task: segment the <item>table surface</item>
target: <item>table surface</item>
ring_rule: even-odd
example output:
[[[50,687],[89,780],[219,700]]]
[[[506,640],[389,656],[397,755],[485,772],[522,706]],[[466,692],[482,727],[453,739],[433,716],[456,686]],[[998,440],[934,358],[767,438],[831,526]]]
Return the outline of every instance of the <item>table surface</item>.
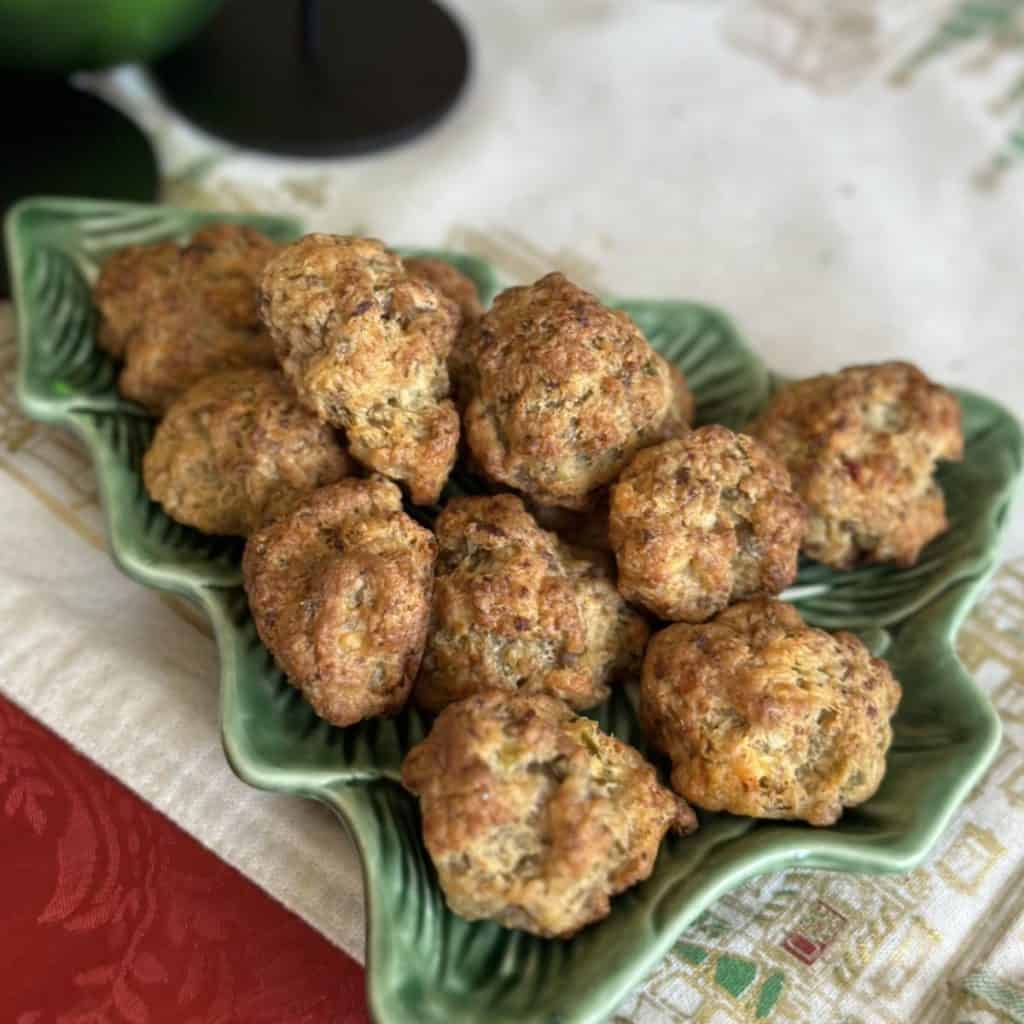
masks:
[[[564,0],[560,3],[451,2],[470,28],[477,60],[470,90],[450,119],[419,141],[377,156],[335,162],[278,160],[234,150],[192,131],[159,103],[138,71],[126,69],[90,81],[149,129],[161,157],[166,201],[226,210],[255,209],[299,215],[311,229],[375,234],[397,244],[459,248],[489,258],[509,282],[529,281],[554,268],[600,293],[698,299],[726,309],[769,365],[796,376],[880,358],[910,358],[943,382],[986,392],[1024,415],[1024,363],[1019,276],[1024,216],[1024,0],[985,5],[931,0]],[[0,833],[0,857],[20,867],[0,877],[0,924],[24,941],[16,979],[2,971],[0,1016],[24,1024],[78,1018],[102,1005],[109,1020],[333,1020],[364,1019],[356,961],[362,957],[362,897],[356,855],[331,816],[313,804],[249,790],[231,775],[219,747],[215,649],[203,622],[174,599],[142,590],[118,574],[105,554],[95,483],[81,448],[69,437],[25,420],[13,403],[13,317],[0,306],[0,494],[10,543],[0,546],[0,692],[24,711],[0,701],[0,802],[9,826]],[[866,877],[794,870],[756,880],[722,899],[689,930],[647,983],[618,1010],[619,1021],[1020,1022],[1024,1014],[1024,521],[1011,522],[1002,570],[960,635],[961,655],[1003,717],[1006,735],[998,758],[921,868],[904,877]],[[75,912],[54,882],[81,863],[84,825],[55,780],[63,774],[126,812],[105,817],[137,874],[146,842],[157,886],[185,874],[200,879],[189,899],[221,900],[217,927],[166,906],[178,926],[152,925],[150,957],[127,953],[134,931],[111,918],[94,944],[70,926]],[[248,921],[250,933],[216,1012],[181,1000],[189,968],[175,935],[201,964],[218,963],[225,938]],[[122,896],[124,922],[141,912],[130,881]],[[258,985],[261,957],[278,965]]]

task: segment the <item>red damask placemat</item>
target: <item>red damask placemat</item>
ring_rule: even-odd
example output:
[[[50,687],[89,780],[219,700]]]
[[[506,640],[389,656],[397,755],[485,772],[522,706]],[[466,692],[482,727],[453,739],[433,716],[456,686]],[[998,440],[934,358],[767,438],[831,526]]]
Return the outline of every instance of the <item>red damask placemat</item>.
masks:
[[[0,1021],[21,1024],[357,1024],[368,1021],[361,966],[66,743],[5,699],[0,700]]]

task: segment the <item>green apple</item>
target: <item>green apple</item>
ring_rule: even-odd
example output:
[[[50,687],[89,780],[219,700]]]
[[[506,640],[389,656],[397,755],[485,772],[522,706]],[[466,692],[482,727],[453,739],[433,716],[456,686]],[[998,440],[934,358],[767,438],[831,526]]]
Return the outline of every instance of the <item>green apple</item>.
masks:
[[[219,5],[220,0],[0,0],[0,68],[27,71],[69,72],[74,70],[104,67],[120,63],[148,61],[173,47],[199,28]]]

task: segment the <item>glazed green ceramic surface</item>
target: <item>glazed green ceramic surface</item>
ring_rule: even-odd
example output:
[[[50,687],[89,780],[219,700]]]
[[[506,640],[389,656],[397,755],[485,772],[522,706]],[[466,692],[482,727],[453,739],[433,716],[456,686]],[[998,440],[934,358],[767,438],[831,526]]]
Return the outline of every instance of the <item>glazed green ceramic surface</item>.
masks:
[[[878,795],[828,829],[704,814],[697,835],[665,842],[651,878],[613,901],[611,917],[569,941],[546,941],[490,924],[470,924],[447,912],[420,839],[416,804],[396,783],[403,754],[425,734],[425,720],[415,711],[341,730],[320,721],[280,673],[258,639],[239,580],[240,542],[209,538],[171,522],[145,494],[138,470],[153,427],[148,417],[115,393],[116,366],[96,348],[89,285],[102,258],[121,245],[186,235],[210,218],[244,221],[283,239],[299,230],[287,221],[69,200],[33,200],[15,209],[7,225],[20,329],[20,398],[30,415],[75,430],[92,452],[102,492],[111,552],[124,571],[144,584],[184,594],[205,610],[214,625],[222,662],[222,728],[226,753],[238,775],[254,785],[323,800],[345,821],[362,854],[367,896],[369,998],[377,1019],[392,1024],[600,1021],[655,966],[687,924],[718,896],[753,875],[796,865],[862,872],[904,872],[919,863],[997,750],[1000,722],[953,653],[955,632],[991,569],[1022,459],[1021,429],[1003,409],[980,396],[962,393],[966,458],[939,471],[953,526],[910,571],[875,567],[839,574],[808,563],[789,596],[811,622],[830,628],[851,628],[889,659],[904,688],[887,775]],[[741,426],[770,394],[772,378],[721,314],[693,303],[621,300],[655,346],[683,369],[697,395],[699,419]],[[595,713],[604,726],[643,749],[627,689]],[[478,259],[435,252],[475,278],[486,304],[498,289],[494,273]]]

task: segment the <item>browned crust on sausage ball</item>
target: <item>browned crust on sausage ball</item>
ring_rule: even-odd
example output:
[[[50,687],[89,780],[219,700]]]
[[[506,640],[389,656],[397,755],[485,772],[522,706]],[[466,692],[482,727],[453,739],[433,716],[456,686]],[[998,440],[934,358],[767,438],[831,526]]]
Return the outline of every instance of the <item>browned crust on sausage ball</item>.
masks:
[[[201,229],[181,252],[179,269],[162,289],[154,293],[141,312],[141,325],[130,339],[124,354],[125,364],[118,383],[122,394],[160,416],[178,396],[199,380],[219,371],[254,366],[274,367],[275,359],[270,339],[258,319],[256,305],[258,283],[264,266],[276,248],[272,241],[253,229],[232,224],[214,224]]]
[[[590,493],[613,480],[638,449],[686,429],[692,403],[681,375],[653,350],[627,313],[609,308],[556,272],[529,286],[504,290],[481,320],[472,345],[465,424],[467,440],[475,461],[489,478],[526,493],[541,504],[578,508],[586,504]]]
[[[602,732],[594,721],[575,715],[564,703],[552,697],[491,691],[449,706],[437,719],[429,736],[408,754],[402,769],[403,784],[421,798],[424,840],[451,910],[471,920],[488,919],[544,937],[566,938],[609,913],[609,897],[650,876],[662,838],[670,828],[682,833],[696,829],[696,817],[686,803],[658,783],[655,771],[634,748]]]
[[[690,390],[684,374],[675,364],[668,362],[658,353],[658,359],[667,367],[671,385],[671,397],[668,412],[654,440],[664,440],[684,436],[694,422],[696,411],[695,397]]]
[[[158,427],[143,461],[143,477],[148,492],[172,518],[210,534],[246,535],[289,512],[316,489],[348,475],[353,467],[333,431],[305,409],[279,371],[254,368],[222,372],[199,381],[174,402]]]
[[[472,279],[445,260],[430,258],[408,258],[402,261],[406,271],[411,277],[425,281],[433,286],[439,293],[455,303],[460,313],[464,325],[474,322],[483,314],[483,310],[476,284]]]
[[[959,404],[954,394],[934,384],[916,367],[903,361],[846,368],[837,374],[820,376],[785,385],[748,430],[784,459],[796,490],[808,505],[810,518],[802,550],[810,557],[840,570],[861,562],[891,562],[901,566],[914,565],[923,546],[948,528],[943,495],[933,477],[936,459],[961,459],[963,448]]]
[[[579,509],[568,509],[563,507],[539,504],[528,499],[525,502],[526,508],[542,528],[555,533],[569,545],[607,553],[611,552],[609,533],[609,492],[606,487],[594,492],[586,505]]]
[[[720,426],[708,426],[639,452],[611,489],[610,537],[618,566],[618,589],[626,599],[640,604],[662,618],[678,621],[702,622],[736,599],[777,594],[794,580],[806,515],[803,504],[791,489],[789,475],[780,461],[755,439]]]
[[[262,316],[273,336],[280,363],[298,391],[301,399],[324,420],[345,429],[351,454],[369,467],[407,485],[414,503],[427,504],[436,501],[455,461],[459,432],[459,418],[451,399],[446,361],[460,323],[457,308],[426,281],[408,276],[400,259],[377,240],[314,233],[285,248],[266,268],[262,289]]]
[[[364,480],[349,478],[319,490],[290,515],[253,535],[244,549],[243,572],[252,615],[261,638],[291,682],[301,690],[319,716],[342,727],[370,717],[397,713],[407,701],[421,658],[427,630],[436,546],[433,536],[403,512],[399,487],[381,477]]]
[[[592,707],[607,698],[613,681],[638,671],[649,629],[639,615],[630,609],[615,590],[607,561],[597,553],[571,549],[537,526],[518,497],[507,495],[451,499],[435,524],[439,550],[430,634],[414,696],[420,705],[431,710],[487,689],[554,694],[578,709]]]
[[[892,735],[890,721],[900,699],[900,688],[884,661],[872,657],[859,639],[846,631],[832,634],[807,626],[794,608],[778,600],[763,598],[733,605],[707,624],[675,624],[656,634],[650,642],[644,666],[639,716],[651,741],[672,758],[672,786],[696,807],[762,818],[797,818],[818,826],[833,824],[845,808],[862,803],[875,793],[883,777]]]
[[[97,344],[116,358],[122,358],[128,345],[138,333],[181,269],[181,249],[174,241],[166,241],[144,245],[128,246],[116,251],[104,262],[93,290],[93,300],[100,314]]]
[[[465,403],[463,380],[472,357],[471,352],[472,340],[483,312],[476,285],[469,277],[445,261],[437,259],[426,259],[410,258],[403,261],[406,270],[411,276],[428,282],[439,292],[455,304],[460,314],[458,331],[448,356],[448,366],[452,398],[461,409]]]

